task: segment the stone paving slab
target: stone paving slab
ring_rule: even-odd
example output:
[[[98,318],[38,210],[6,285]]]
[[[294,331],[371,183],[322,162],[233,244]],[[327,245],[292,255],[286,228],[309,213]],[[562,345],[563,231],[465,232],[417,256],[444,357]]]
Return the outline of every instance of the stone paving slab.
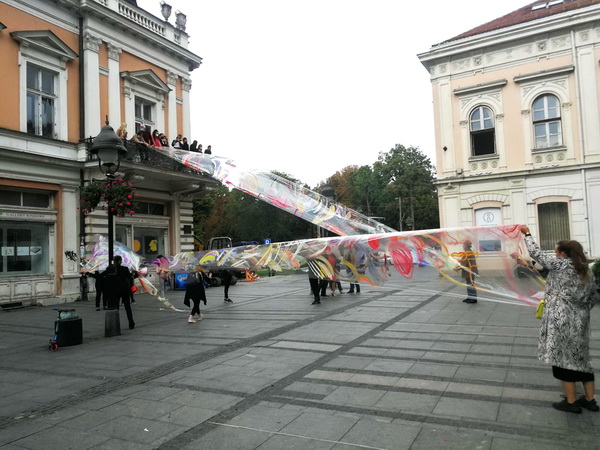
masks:
[[[91,302],[74,303],[84,323],[84,344],[49,352],[47,346],[56,314],[50,308],[38,307],[0,313],[0,446],[9,449],[61,449],[65,448],[124,449],[242,449],[299,448],[354,449],[367,447],[385,449],[455,448],[466,449],[554,449],[557,442],[568,442],[580,449],[596,449],[600,438],[600,412],[571,415],[554,410],[551,403],[560,399],[561,389],[547,366],[537,361],[538,325],[531,308],[483,300],[476,305],[464,305],[458,288],[436,293],[428,288],[427,271],[418,270],[411,281],[394,275],[384,288],[363,287],[361,295],[342,295],[326,298],[320,306],[311,305],[306,275],[277,276],[252,283],[240,283],[230,289],[235,304],[224,305],[220,287],[207,289],[208,306],[202,308],[206,319],[190,326],[186,314],[161,309],[163,305],[143,293],[134,307],[135,331],[123,327],[122,337],[103,338],[104,312],[96,312]],[[592,357],[600,356],[600,311],[592,310]],[[168,291],[174,305],[182,307],[183,292]]]

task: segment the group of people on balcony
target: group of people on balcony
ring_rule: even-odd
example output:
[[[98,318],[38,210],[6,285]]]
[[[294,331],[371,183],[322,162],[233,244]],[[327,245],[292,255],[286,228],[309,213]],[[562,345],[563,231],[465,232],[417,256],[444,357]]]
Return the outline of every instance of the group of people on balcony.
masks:
[[[207,154],[212,154],[211,144],[203,152],[202,144],[199,144],[195,139],[190,145],[187,139],[180,134],[172,141],[170,145],[168,140],[164,133],[160,132],[156,129],[151,132],[150,127],[141,125],[138,131],[129,141],[148,147],[171,147],[178,149]],[[128,140],[127,123],[122,123],[120,127],[117,129],[116,134],[123,140]]]

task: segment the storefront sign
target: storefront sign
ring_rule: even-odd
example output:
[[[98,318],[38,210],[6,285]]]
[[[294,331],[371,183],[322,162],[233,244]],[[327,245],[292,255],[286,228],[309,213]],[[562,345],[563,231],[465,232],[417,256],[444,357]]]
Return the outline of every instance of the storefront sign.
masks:
[[[56,221],[56,215],[46,214],[42,214],[23,212],[18,212],[0,211],[0,219],[21,219],[45,221]]]

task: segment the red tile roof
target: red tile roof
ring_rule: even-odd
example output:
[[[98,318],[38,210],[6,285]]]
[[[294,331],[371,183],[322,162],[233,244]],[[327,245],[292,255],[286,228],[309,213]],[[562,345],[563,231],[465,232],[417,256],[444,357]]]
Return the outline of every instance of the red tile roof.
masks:
[[[600,0],[565,0],[559,4],[532,10],[534,6],[543,4],[547,5],[554,0],[538,0],[527,5],[506,15],[472,29],[459,35],[445,41],[449,42],[487,32],[527,22],[554,15],[591,6],[596,4],[600,4]]]

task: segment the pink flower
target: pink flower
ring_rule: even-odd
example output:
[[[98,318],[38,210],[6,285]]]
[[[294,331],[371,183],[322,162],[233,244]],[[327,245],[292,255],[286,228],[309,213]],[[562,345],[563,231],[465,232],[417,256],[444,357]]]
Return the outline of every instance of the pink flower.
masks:
[[[129,213],[131,215],[133,215],[135,212],[136,211],[130,210]]]
[[[121,178],[119,178],[118,181],[121,182],[124,180]]]
[[[129,206],[132,204],[129,202],[127,202],[126,205]]]
[[[132,199],[134,197],[132,195],[128,195],[127,197],[128,199]]]

